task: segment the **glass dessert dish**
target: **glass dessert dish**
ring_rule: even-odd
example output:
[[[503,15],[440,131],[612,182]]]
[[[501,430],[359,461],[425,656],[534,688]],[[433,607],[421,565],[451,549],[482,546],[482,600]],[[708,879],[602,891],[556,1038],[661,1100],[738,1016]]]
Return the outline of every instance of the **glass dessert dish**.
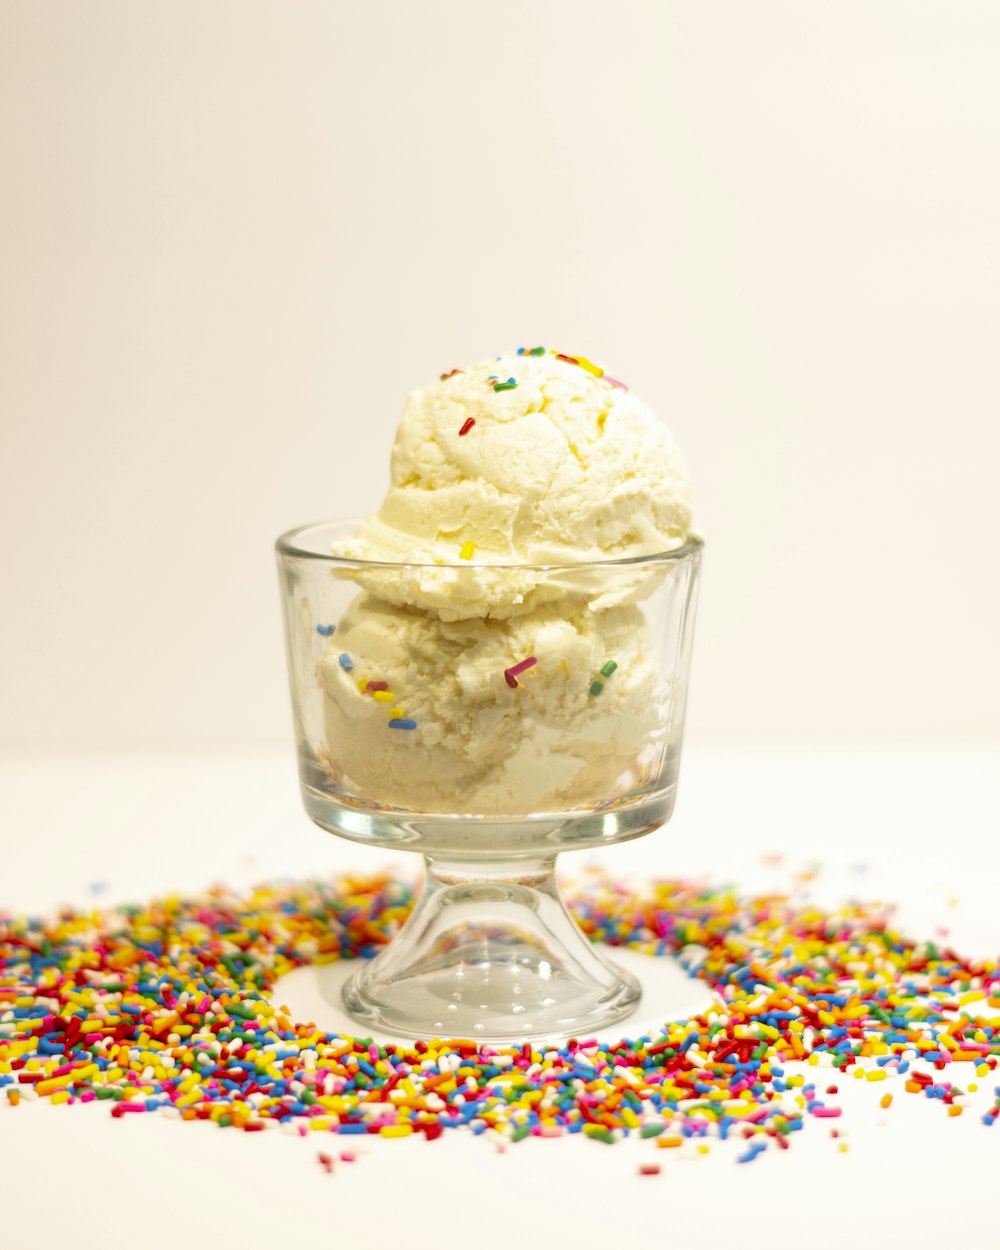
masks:
[[[302,797],[308,815],[323,829],[360,843],[423,854],[424,888],[410,919],[377,957],[364,962],[342,991],[345,1007],[362,1025],[409,1038],[462,1037],[494,1042],[584,1035],[630,1014],[639,1002],[641,987],[588,942],[561,902],[553,873],[560,851],[594,848],[642,836],[668,821],[674,806],[702,540],[660,554],[588,563],[537,565],[474,562],[411,564],[339,558],[328,553],[357,523],[345,521],[309,525],[284,534],[276,544]]]

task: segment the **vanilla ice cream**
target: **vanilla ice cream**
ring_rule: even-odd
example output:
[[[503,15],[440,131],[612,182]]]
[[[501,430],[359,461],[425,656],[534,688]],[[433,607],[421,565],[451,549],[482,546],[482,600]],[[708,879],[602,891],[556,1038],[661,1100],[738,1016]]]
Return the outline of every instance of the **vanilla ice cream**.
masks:
[[[367,561],[406,562],[408,571],[369,571],[360,579],[369,589],[395,603],[432,610],[445,618],[511,615],[565,593],[545,591],[546,578],[529,572],[493,574],[490,565],[564,565],[635,557],[677,548],[685,542],[691,523],[691,488],[683,458],[670,433],[641,400],[579,358],[524,354],[504,356],[450,374],[408,398],[392,450],[390,488],[380,509],[335,549],[335,555]]]
[[[320,665],[328,741],[335,746],[336,762],[350,788],[378,795],[383,803],[432,811],[491,814],[524,814],[598,802],[623,783],[642,757],[655,754],[657,727],[666,719],[658,701],[668,696],[658,685],[642,610],[630,605],[595,614],[582,606],[565,615],[556,604],[503,621],[467,619],[453,622],[385,603],[364,592],[348,608]],[[512,678],[509,671],[530,656],[536,663]]]
[[[342,616],[318,666],[331,771],[342,788],[393,806],[430,812],[513,815],[590,806],[630,791],[640,777],[656,774],[678,693],[658,669],[642,600],[672,575],[667,563],[629,565],[630,560],[683,547],[691,525],[691,489],[682,457],[670,434],[643,402],[586,360],[532,349],[452,372],[408,399],[392,451],[390,488],[380,510],[334,547],[341,575],[364,587]]]

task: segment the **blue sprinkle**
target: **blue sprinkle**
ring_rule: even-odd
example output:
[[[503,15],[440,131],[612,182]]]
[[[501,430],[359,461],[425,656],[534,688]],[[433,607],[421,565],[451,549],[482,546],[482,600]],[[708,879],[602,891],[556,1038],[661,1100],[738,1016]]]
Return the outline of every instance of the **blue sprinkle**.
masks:
[[[331,636],[335,630],[335,625],[331,624],[327,625],[317,624],[316,628],[316,632],[322,636],[327,637]]]
[[[348,672],[353,670],[353,662],[347,653],[342,653],[339,657],[339,662],[342,669]]]
[[[367,1126],[364,1124],[358,1124],[350,1123],[346,1124],[342,1123],[337,1128],[337,1133],[343,1135],[354,1135],[367,1133]]]
[[[407,718],[395,718],[388,721],[388,726],[391,729],[406,730],[415,730],[417,726],[417,721]]]

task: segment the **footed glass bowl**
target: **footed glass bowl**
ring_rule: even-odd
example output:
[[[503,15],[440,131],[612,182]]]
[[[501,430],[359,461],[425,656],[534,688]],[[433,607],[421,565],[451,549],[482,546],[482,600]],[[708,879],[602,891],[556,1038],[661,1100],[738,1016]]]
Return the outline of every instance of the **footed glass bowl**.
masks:
[[[307,813],[321,828],[357,842],[419,852],[425,857],[425,887],[409,920],[381,954],[364,964],[343,988],[344,1005],[362,1025],[409,1038],[460,1037],[495,1042],[584,1035],[631,1014],[640,1000],[640,985],[591,946],[565,910],[556,888],[553,869],[558,852],[610,844],[647,834],[671,817],[678,774],[701,543],[697,538],[673,551],[637,558],[565,565],[486,564],[456,556],[454,563],[410,564],[343,559],[330,554],[333,543],[353,533],[356,521],[308,525],[283,535],[276,543],[302,796]]]

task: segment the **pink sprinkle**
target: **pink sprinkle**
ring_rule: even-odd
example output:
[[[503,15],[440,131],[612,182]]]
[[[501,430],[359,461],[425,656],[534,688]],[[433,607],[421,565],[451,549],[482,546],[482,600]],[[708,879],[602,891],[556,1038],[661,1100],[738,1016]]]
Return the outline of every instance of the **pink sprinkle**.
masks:
[[[354,1163],[358,1157],[352,1152],[341,1151],[339,1156],[340,1160],[345,1163]]]
[[[517,688],[518,684],[515,677],[537,664],[537,657],[531,656],[504,670],[504,675],[506,683],[512,688]]]
[[[604,373],[603,380],[608,382],[613,386],[626,391],[629,389],[627,385],[616,379]]]
[[[80,1094],[80,1103],[87,1103],[96,1099],[96,1092],[93,1090],[87,1090]]]
[[[369,1046],[369,1055],[370,1059],[373,1064],[378,1062],[380,1057],[377,1046],[374,1043]]]
[[[823,1107],[818,1107],[813,1110],[812,1114],[818,1118],[839,1118],[841,1115],[841,1108]]]

